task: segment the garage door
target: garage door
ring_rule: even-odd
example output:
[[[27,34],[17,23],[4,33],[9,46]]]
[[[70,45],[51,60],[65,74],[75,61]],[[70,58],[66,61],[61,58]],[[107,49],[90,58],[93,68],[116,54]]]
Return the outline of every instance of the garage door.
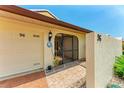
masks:
[[[39,32],[33,31],[1,31],[0,34],[0,77],[6,76],[9,75],[18,73],[32,70],[40,68],[43,68],[43,34]]]

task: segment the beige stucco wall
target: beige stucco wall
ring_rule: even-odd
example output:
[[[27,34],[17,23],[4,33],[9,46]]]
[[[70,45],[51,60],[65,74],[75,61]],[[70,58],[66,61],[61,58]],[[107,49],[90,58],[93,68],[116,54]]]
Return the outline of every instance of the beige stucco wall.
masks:
[[[104,35],[101,36],[102,40],[101,42],[99,41],[97,41],[97,33],[91,33],[86,35],[86,43],[87,49],[86,49],[87,51],[86,56],[87,62],[86,60],[87,64],[87,87],[106,87],[107,84],[112,77],[113,73],[112,67],[113,69],[113,64],[115,61],[115,57],[121,55],[122,53],[122,40],[119,40],[114,38],[110,36]]]
[[[36,29],[31,28],[31,26],[29,25],[23,24],[17,21],[10,20],[6,19],[0,17],[0,51],[0,77],[2,77],[6,76],[23,72],[40,68],[43,68],[43,47],[44,49],[43,42],[43,32],[38,31],[37,27]],[[24,38],[19,36],[19,33],[24,33],[25,35],[25,37]],[[33,35],[40,35],[40,38],[34,38]]]
[[[95,45],[94,41],[95,37],[94,39],[94,33],[88,33],[86,36],[86,69],[87,67],[86,74],[87,72],[86,77],[86,85],[89,89],[90,88],[94,87],[95,83],[95,63],[94,65],[95,59],[95,49],[94,51]]]
[[[54,39],[56,34],[59,33],[63,33],[77,36],[79,40],[79,59],[81,58],[85,58],[85,33],[82,33],[74,31],[71,29],[61,27],[50,24],[45,23],[40,21],[14,14],[2,11],[0,11],[1,12],[0,15],[0,50],[1,50],[0,55],[1,55],[0,60],[0,77],[8,76],[9,75],[23,72],[36,69],[39,68],[43,68],[45,69],[48,65],[52,65],[53,63],[52,64],[54,49]],[[52,31],[53,35],[52,42],[53,46],[52,48],[48,48],[47,46],[48,36],[49,31]],[[27,36],[23,40],[18,37],[19,33],[23,33]],[[40,35],[40,39],[39,37],[36,41],[32,36],[33,34],[37,34]],[[17,50],[18,48],[18,52],[23,52],[20,54],[24,54],[25,55],[18,55],[16,48]],[[36,66],[33,65],[36,63],[40,63],[40,65]],[[31,49],[34,49],[35,47],[35,52]],[[27,51],[28,51],[30,52],[26,52]],[[53,50],[53,54],[52,52]],[[28,53],[26,54],[24,53]],[[21,59],[22,58],[24,59]]]

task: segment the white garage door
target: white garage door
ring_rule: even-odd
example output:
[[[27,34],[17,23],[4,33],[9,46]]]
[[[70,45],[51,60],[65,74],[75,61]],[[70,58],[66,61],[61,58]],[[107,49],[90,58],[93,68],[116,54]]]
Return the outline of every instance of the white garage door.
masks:
[[[18,73],[23,72],[40,68],[43,68],[43,34],[38,32],[32,31],[33,32],[27,31],[23,31],[19,32],[15,31],[0,31],[0,77],[1,77],[9,75]]]

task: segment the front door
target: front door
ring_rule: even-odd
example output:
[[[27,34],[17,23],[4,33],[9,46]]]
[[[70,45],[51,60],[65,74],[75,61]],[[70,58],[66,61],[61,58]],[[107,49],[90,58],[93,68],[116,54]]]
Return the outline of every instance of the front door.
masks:
[[[63,43],[62,41],[63,47],[63,62],[65,63],[74,61],[73,60],[73,36],[63,35]]]

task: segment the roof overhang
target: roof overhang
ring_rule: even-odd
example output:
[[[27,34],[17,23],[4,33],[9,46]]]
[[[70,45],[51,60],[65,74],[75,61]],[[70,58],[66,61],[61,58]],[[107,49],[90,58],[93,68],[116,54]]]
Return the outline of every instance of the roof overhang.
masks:
[[[93,32],[93,31],[83,28],[73,25],[69,23],[58,20],[51,18],[48,17],[37,13],[23,8],[17,6],[11,5],[0,5],[0,10],[1,10],[9,12],[20,15],[34,19],[42,21],[53,24],[58,25],[64,27],[70,28],[76,30],[87,33]]]

